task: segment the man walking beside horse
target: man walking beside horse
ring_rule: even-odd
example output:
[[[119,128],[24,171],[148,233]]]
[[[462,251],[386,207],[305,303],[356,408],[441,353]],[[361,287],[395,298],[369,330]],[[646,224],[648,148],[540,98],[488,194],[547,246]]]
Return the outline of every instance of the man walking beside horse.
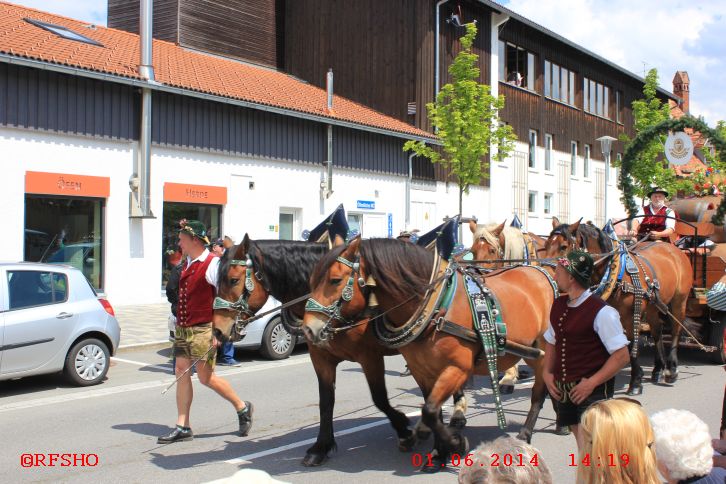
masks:
[[[544,336],[546,342],[543,377],[550,395],[557,400],[557,426],[571,426],[580,449],[582,445],[579,429],[580,418],[588,406],[597,401],[612,398],[614,391],[615,375],[629,362],[628,343],[617,311],[591,292],[588,288],[594,265],[592,257],[586,252],[574,251],[559,259],[555,272],[555,279],[561,292],[567,293],[555,300],[550,313],[550,325]]]

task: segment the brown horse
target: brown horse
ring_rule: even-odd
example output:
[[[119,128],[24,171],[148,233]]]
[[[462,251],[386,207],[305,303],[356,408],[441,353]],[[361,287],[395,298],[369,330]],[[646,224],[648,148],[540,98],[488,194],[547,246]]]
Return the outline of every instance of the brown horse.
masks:
[[[531,260],[543,255],[546,239],[530,232],[525,235],[520,229],[505,226],[506,221],[499,225],[492,224],[486,225],[479,225],[470,220],[469,226],[473,236],[473,242],[470,252],[474,255],[474,259],[484,267],[501,268],[509,264],[507,260],[521,261],[528,255]],[[532,241],[536,254],[528,253],[524,250],[527,245],[526,237]],[[481,261],[497,261],[490,263]]]
[[[356,237],[349,245],[337,247],[323,257],[315,268],[311,277],[311,295],[304,317],[304,330],[307,338],[317,345],[327,344],[330,331],[353,326],[376,301],[377,308],[385,314],[385,326],[397,328],[406,327],[413,316],[414,323],[433,292],[443,290],[443,281],[431,288],[432,271],[436,256],[431,252],[409,243],[388,239],[362,240]],[[487,364],[477,362],[482,344],[438,331],[436,325],[426,324],[418,337],[399,348],[425,398],[421,420],[416,428],[423,434],[430,430],[434,432],[436,463],[430,470],[441,469],[451,451],[466,456],[468,441],[457,433],[453,434],[440,420],[441,405],[473,374],[489,375]],[[501,315],[508,325],[506,340],[528,346],[536,344],[543,346],[543,334],[547,327],[554,294],[548,277],[532,267],[518,267],[486,278],[486,288],[495,293],[500,303]],[[453,276],[457,284],[447,311],[442,318],[471,332],[473,319],[461,271],[454,271]],[[536,371],[531,406],[527,419],[519,434],[519,438],[529,441],[545,395],[545,386],[542,377],[542,357],[527,361]],[[502,368],[510,367],[521,358],[508,353],[498,358],[497,365]]]
[[[657,294],[658,300],[669,307],[672,315],[680,321],[684,320],[687,300],[691,291],[693,279],[692,268],[687,256],[672,244],[663,242],[648,242],[637,246],[631,252],[639,273],[631,275],[626,272],[623,277],[623,283],[629,280],[628,290],[623,290],[624,284],[618,284],[607,299],[607,303],[618,310],[625,331],[631,342],[631,378],[627,393],[631,395],[641,394],[643,371],[638,362],[634,328],[634,311],[635,297],[631,289],[636,284],[652,294]],[[666,383],[674,383],[678,376],[677,346],[682,326],[659,310],[652,300],[644,299],[640,304],[645,316],[644,320],[649,323],[656,348],[655,361],[651,380],[657,384],[663,371]],[[601,229],[589,224],[561,224],[557,218],[553,218],[553,229],[546,243],[545,257],[558,257],[576,249],[582,249],[594,254],[607,254],[614,250],[614,243]],[[597,286],[602,279],[614,254],[597,262],[591,283]],[[662,335],[663,326],[669,320],[672,324],[672,342],[667,357]],[[649,287],[654,284],[658,287],[649,292]]]
[[[249,318],[259,311],[270,296],[285,304],[306,294],[309,290],[308,281],[313,267],[329,249],[327,244],[273,240],[252,241],[246,236],[241,244],[228,250],[220,263],[218,297],[232,303],[238,302],[237,308],[215,309],[215,333],[220,341],[226,341],[231,336],[238,337],[234,324],[239,310],[241,319]],[[332,450],[336,448],[333,432],[333,415],[337,366],[342,360],[357,362],[361,365],[370,389],[374,405],[388,417],[398,436],[398,446],[401,451],[410,450],[415,442],[415,436],[409,426],[409,419],[402,413],[392,408],[388,400],[385,379],[384,357],[399,353],[381,346],[370,328],[363,324],[337,337],[324,347],[314,346],[308,342],[309,353],[318,379],[320,418],[320,426],[316,443],[306,451],[302,464],[306,466],[316,466],[322,464]],[[450,425],[458,427],[465,426],[466,401],[462,392],[457,392],[455,399],[457,410],[452,417]],[[282,311],[283,322],[294,325],[294,320],[303,319],[304,301]],[[246,289],[247,279],[252,281]]]

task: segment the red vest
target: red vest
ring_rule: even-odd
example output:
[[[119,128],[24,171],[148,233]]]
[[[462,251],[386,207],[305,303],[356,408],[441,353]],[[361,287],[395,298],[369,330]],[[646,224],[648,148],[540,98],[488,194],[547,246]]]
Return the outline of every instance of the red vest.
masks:
[[[205,275],[211,262],[215,256],[211,252],[203,262],[197,260],[183,270],[179,281],[179,301],[177,311],[177,324],[181,326],[190,326],[213,321],[213,303],[215,295],[215,287],[207,282]]]
[[[649,232],[656,231],[664,231],[666,228],[666,220],[665,216],[668,209],[665,205],[659,210],[656,212],[653,211],[650,205],[643,206],[645,218],[642,218],[638,229],[638,234],[642,236]],[[653,216],[655,215],[661,215],[659,216]]]
[[[599,297],[591,295],[579,307],[567,307],[567,296],[562,296],[556,299],[551,309],[550,322],[554,330],[556,339],[554,376],[558,380],[565,382],[570,382],[591,376],[601,369],[610,356],[608,352],[594,328],[594,321],[597,314],[606,304]]]

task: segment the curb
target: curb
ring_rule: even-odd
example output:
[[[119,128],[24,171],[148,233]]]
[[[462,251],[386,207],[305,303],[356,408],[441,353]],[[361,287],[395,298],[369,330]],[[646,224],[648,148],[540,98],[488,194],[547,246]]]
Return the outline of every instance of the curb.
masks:
[[[172,344],[169,340],[158,340],[149,342],[124,345],[120,345],[117,349],[117,353],[130,351],[150,349],[158,348],[169,346]]]

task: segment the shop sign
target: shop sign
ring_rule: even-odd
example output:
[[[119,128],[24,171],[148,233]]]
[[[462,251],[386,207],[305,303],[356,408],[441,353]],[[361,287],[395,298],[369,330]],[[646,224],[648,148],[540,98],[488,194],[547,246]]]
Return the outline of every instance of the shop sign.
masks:
[[[41,172],[27,171],[25,179],[25,192],[35,194],[62,195],[74,197],[89,197],[108,198],[110,191],[110,178],[72,174]]]
[[[374,201],[357,200],[357,208],[360,209],[367,209],[374,210],[375,208],[375,201]]]
[[[227,203],[227,187],[184,184],[166,182],[164,185],[164,202],[171,202],[194,203],[201,204],[224,205]]]

